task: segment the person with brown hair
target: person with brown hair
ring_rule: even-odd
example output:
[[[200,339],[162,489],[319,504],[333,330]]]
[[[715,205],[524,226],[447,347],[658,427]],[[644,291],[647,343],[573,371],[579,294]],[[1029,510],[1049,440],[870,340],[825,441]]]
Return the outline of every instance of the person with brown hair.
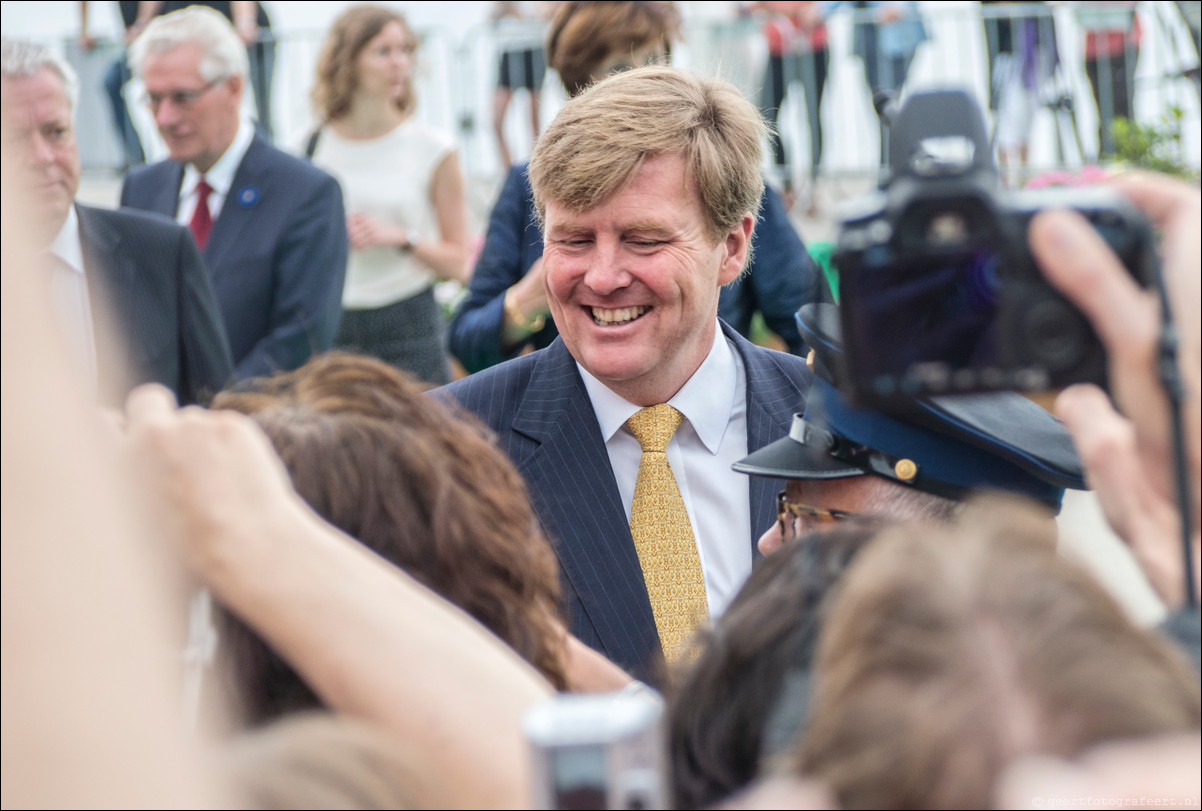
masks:
[[[558,617],[559,586],[553,555],[533,516],[522,479],[475,419],[426,397],[417,381],[383,362],[363,356],[328,352],[293,372],[259,380],[218,396],[212,407],[250,414],[270,437],[298,492],[323,518],[467,612],[501,638],[559,688],[565,687],[563,626]],[[219,633],[246,720],[252,724],[319,703],[311,690],[247,627],[227,613],[219,624]]]
[[[804,719],[809,675],[825,599],[856,555],[889,523],[881,520],[863,519],[847,522],[805,538],[760,561],[724,614],[709,628],[698,633],[697,645],[700,650],[696,661],[678,670],[668,692],[668,743],[676,808],[710,808],[752,785],[776,757],[795,748]]]
[[[681,38],[681,20],[674,2],[638,2],[567,2],[556,12],[547,36],[546,48],[549,62],[558,74],[569,97],[575,97],[599,78],[645,64],[669,62],[673,43]]]
[[[296,492],[269,439],[250,417],[228,410],[177,409],[167,389],[145,385],[132,393],[126,412],[131,456],[138,464],[140,491],[161,503],[165,534],[172,540],[192,573],[220,600],[264,637],[303,677],[334,711],[376,723],[407,745],[421,748],[423,772],[441,793],[431,806],[467,808],[524,807],[530,795],[530,764],[520,727],[524,713],[554,693],[552,687],[510,647],[463,611],[322,520]]]
[[[442,311],[434,296],[433,285],[442,278],[466,283],[469,276],[467,218],[464,184],[453,137],[417,120],[414,78],[419,40],[401,13],[383,6],[364,4],[350,7],[333,22],[319,57],[312,98],[320,123],[304,147],[312,162],[338,179],[346,199],[347,227],[351,250],[343,295],[343,315],[335,346],[376,356],[432,384],[448,383],[451,374],[446,354]]]
[[[1094,578],[1057,554],[1054,527],[1021,505],[1000,499],[994,504],[967,508],[960,523],[948,529],[901,527],[884,532],[849,568],[824,620],[815,661],[807,726],[793,765],[798,772],[827,783],[844,808],[956,808],[989,806],[997,777],[1010,762],[1032,753],[1068,758],[1100,742],[1198,731],[1202,713],[1198,677],[1183,655],[1153,631],[1137,627]]]

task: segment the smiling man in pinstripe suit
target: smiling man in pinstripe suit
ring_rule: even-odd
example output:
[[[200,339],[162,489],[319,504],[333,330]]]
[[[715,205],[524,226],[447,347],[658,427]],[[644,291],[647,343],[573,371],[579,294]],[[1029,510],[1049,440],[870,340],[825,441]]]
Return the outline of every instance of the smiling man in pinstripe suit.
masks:
[[[489,424],[528,482],[538,514],[559,555],[572,633],[639,678],[660,681],[664,654],[629,521],[642,452],[626,421],[642,408],[667,403],[684,416],[667,449],[667,457],[692,527],[710,616],[720,613],[750,571],[757,536],[775,520],[774,494],[780,483],[743,478],[730,469],[742,454],[786,435],[793,413],[802,408],[810,377],[801,358],[752,346],[717,318],[719,290],[738,277],[747,261],[762,184],[760,166],[763,119],[732,85],[655,65],[606,78],[568,103],[537,143],[529,174],[543,227],[547,294],[560,338],[545,349],[479,373],[442,389]]]

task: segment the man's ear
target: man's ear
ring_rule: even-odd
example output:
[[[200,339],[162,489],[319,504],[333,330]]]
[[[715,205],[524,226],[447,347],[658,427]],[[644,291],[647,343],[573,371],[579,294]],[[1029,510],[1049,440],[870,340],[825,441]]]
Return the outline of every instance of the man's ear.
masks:
[[[244,76],[234,75],[227,78],[231,92],[240,102],[245,84]]]
[[[750,245],[756,217],[750,212],[746,212],[739,221],[725,236],[724,243],[726,254],[720,272],[720,284],[725,285],[735,280],[743,270],[747,263],[750,255]]]

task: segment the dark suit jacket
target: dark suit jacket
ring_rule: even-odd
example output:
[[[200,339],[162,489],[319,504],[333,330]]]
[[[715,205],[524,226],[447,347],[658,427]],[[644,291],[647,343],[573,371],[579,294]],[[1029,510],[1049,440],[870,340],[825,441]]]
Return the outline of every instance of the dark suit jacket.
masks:
[[[95,340],[101,403],[121,407],[131,387],[148,382],[158,382],[174,390],[181,403],[205,402],[232,380],[232,365],[219,313],[202,260],[188,229],[166,218],[137,211],[100,209],[76,204],[90,302],[97,322],[109,328]]]
[[[543,529],[554,544],[563,577],[565,603],[572,633],[638,678],[658,683],[662,653],[641,569],[604,441],[590,400],[575,361],[560,338],[549,347],[477,373],[437,390],[437,396],[451,396],[497,432],[499,444],[524,476]],[[787,435],[794,413],[802,410],[811,375],[801,358],[752,345],[723,323],[724,334],[733,341],[745,365],[747,380],[747,426],[749,451]],[[775,521],[775,493],[783,486],[779,480],[750,477],[751,522],[748,529],[754,553],[756,538]]]
[[[203,254],[223,318],[238,379],[301,366],[310,356],[330,349],[338,329],[348,247],[341,190],[336,180],[310,164],[278,150],[256,135],[234,176],[231,187]],[[122,189],[121,204],[175,217],[184,164],[167,161],[131,170]]]

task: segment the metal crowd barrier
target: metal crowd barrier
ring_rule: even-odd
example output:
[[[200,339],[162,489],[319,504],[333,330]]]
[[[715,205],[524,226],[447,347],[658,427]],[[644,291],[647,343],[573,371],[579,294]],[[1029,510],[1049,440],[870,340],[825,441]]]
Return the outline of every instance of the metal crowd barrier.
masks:
[[[1117,24],[1130,26],[1137,15],[1142,35],[1130,91],[1118,86],[1126,80],[1119,57],[1103,56],[1096,62],[1097,99],[1092,91],[1085,53],[1086,27],[1117,22],[1090,11],[1091,4],[919,4],[928,39],[916,51],[903,91],[953,84],[969,88],[989,111],[991,54],[997,49],[998,21],[1032,19],[1055,31],[1059,63],[1052,78],[1045,84],[1030,136],[1030,171],[1078,167],[1107,157],[1109,131],[1098,123],[1127,110],[1145,124],[1160,124],[1174,107],[1182,112],[1179,162],[1196,170],[1202,167],[1198,73],[1198,3],[1145,2],[1107,5],[1118,10]],[[497,179],[501,174],[493,129],[492,98],[505,37],[489,24],[481,24],[459,38],[440,28],[423,29],[417,80],[418,115],[431,124],[455,133],[460,142],[462,166],[470,178]],[[853,28],[867,13],[848,8],[828,18],[830,64],[820,117],[825,146],[816,175],[827,178],[868,177],[879,171],[880,136],[862,61],[853,54]],[[768,55],[760,19],[706,16],[733,4],[681,4],[686,12],[683,39],[674,50],[675,65],[730,79],[757,104],[763,91]],[[81,159],[86,169],[120,171],[128,160],[115,131],[104,87],[104,74],[122,51],[117,43],[106,43],[85,54],[73,40],[59,44],[80,73],[82,93],[78,112]],[[307,97],[324,31],[291,32],[277,40],[271,102],[275,141],[285,148],[298,150],[314,122]],[[811,174],[810,126],[805,106],[805,81],[791,82],[782,104],[779,128],[795,179]],[[126,105],[150,161],[165,154],[148,112],[137,102],[141,92],[135,80],[125,85]],[[510,105],[505,127],[516,160],[528,157],[533,141],[523,90]],[[551,120],[566,98],[554,72],[549,70],[541,94],[543,123]],[[254,113],[254,94],[247,93],[247,110]]]

